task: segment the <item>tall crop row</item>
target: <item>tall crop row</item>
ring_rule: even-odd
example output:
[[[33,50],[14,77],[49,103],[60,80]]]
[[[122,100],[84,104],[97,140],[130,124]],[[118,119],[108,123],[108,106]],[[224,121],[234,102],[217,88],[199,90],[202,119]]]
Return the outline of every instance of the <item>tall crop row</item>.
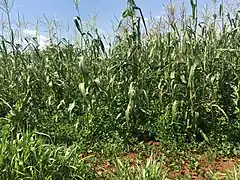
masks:
[[[134,2],[129,0],[127,8],[123,13],[119,26],[120,31],[109,49],[105,48],[104,39],[97,31],[87,31],[83,29],[80,16],[74,19],[76,27],[79,32],[80,47],[63,39],[57,44],[53,44],[41,51],[36,43],[29,43],[26,48],[15,43],[13,30],[9,38],[2,37],[0,45],[0,112],[1,142],[8,142],[9,151],[14,151],[16,141],[23,141],[20,136],[32,137],[25,134],[30,132],[43,139],[45,143],[55,145],[64,144],[68,146],[78,143],[84,150],[96,147],[98,143],[111,142],[121,139],[127,144],[144,131],[160,140],[175,140],[180,142],[203,141],[209,144],[226,140],[232,143],[239,143],[240,97],[240,43],[240,19],[237,11],[233,16],[223,14],[223,4],[220,5],[220,14],[214,14],[212,23],[200,22],[198,18],[197,5],[195,1],[191,0],[192,14],[188,18],[185,13],[181,22],[173,21],[167,22],[169,29],[160,29],[154,32],[152,27],[147,27],[141,10]],[[3,157],[0,163],[12,161]],[[219,19],[222,24],[219,28],[217,23]],[[12,133],[6,134],[6,127]],[[31,171],[19,169],[27,173]],[[42,142],[36,141],[35,146]],[[49,159],[54,155],[48,154]],[[31,138],[26,140],[32,142]]]

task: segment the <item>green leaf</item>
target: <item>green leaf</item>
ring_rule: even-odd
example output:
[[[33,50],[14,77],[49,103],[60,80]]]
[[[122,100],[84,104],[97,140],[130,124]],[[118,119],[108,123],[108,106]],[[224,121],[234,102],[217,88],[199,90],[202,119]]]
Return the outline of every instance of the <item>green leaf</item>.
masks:
[[[75,100],[74,102],[69,104],[68,112],[72,112],[73,108],[74,110],[75,104]]]

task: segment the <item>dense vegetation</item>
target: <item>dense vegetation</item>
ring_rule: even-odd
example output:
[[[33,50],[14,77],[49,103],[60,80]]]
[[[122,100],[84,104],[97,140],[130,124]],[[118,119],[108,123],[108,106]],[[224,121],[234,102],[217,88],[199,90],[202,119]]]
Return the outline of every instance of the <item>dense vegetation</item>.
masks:
[[[84,30],[80,17],[76,17],[74,21],[80,35],[78,45],[63,39],[41,51],[38,45],[30,42],[27,47],[16,44],[13,31],[9,31],[11,36],[1,38],[0,53],[0,158],[0,179],[95,179],[103,177],[94,172],[90,163],[86,163],[85,159],[90,159],[95,154],[110,155],[118,152],[129,151],[144,140],[160,141],[163,146],[194,147],[199,150],[203,148],[216,148],[223,150],[223,154],[238,154],[240,131],[240,43],[240,20],[238,12],[226,15],[222,3],[218,13],[212,15],[211,21],[201,22],[198,17],[197,4],[191,0],[192,13],[189,17],[183,10],[179,22],[170,12],[169,21],[164,24],[166,28],[147,27],[141,9],[137,7],[134,1],[129,0],[127,8],[122,14],[118,33],[108,49],[97,30],[90,31]],[[122,162],[117,158],[116,165],[119,171],[109,178],[125,179],[129,177],[134,179],[140,173],[136,169],[130,172],[123,168]],[[152,168],[151,173],[146,170],[146,176],[158,179],[165,177],[165,173],[161,170],[161,163],[149,161],[145,168]],[[83,154],[91,155],[82,157]]]

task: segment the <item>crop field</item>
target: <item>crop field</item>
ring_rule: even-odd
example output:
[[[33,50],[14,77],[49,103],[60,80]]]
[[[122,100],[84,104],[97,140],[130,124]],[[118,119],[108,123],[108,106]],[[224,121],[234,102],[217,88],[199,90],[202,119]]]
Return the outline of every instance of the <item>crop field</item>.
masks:
[[[17,42],[17,36],[9,20],[8,31],[1,36],[0,47],[0,179],[6,180],[23,179],[32,179],[36,180],[47,179],[59,180],[64,179],[112,179],[135,180],[184,179],[240,179],[240,165],[239,161],[240,149],[240,15],[238,9],[230,11],[223,2],[216,4],[215,10],[207,18],[199,12],[197,1],[190,0],[191,11],[189,15],[182,6],[180,13],[172,3],[166,5],[166,17],[158,20],[146,21],[140,7],[132,0],[128,0],[126,8],[122,12],[113,40],[106,42],[106,38],[95,28],[87,28],[79,15],[73,18],[77,35],[75,43],[62,37],[42,50],[34,37],[31,41],[23,38],[24,45]],[[3,0],[6,14],[9,15],[7,0]],[[78,10],[79,1],[75,0],[76,10]]]

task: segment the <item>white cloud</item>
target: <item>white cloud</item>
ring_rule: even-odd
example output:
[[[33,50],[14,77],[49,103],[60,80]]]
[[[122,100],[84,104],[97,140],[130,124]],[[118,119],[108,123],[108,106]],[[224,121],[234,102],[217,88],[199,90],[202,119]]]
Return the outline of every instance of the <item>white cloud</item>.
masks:
[[[46,37],[42,35],[39,35],[38,42],[39,40],[39,45],[40,47],[38,48],[42,49],[47,48],[45,47],[50,45],[50,40]]]
[[[153,18],[159,20],[163,17],[159,15],[160,16],[156,16]]]
[[[24,37],[33,38],[33,37],[37,37],[37,41],[39,46],[39,49],[42,50],[46,48],[46,47],[50,45],[50,41],[49,38],[48,38],[45,36],[38,33],[37,32],[36,30],[24,29],[26,30],[23,30]]]
[[[144,21],[147,22],[149,21],[149,18],[145,18],[144,16]]]
[[[36,36],[37,35],[37,31],[35,30],[25,29],[24,28],[23,33],[27,35]]]

